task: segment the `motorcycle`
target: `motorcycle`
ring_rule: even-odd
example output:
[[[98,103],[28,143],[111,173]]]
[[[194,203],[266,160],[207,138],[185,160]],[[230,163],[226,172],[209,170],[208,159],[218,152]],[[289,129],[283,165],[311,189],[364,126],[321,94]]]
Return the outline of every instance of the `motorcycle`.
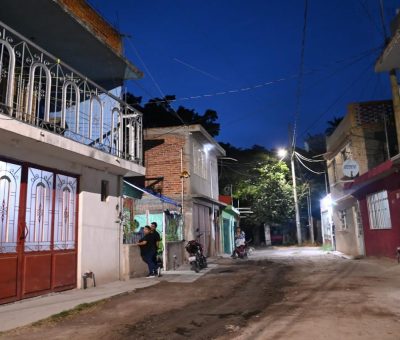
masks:
[[[246,241],[244,245],[240,245],[235,247],[235,249],[234,253],[232,257],[235,258],[246,259],[248,258],[248,254],[252,252],[252,250],[249,246],[249,243],[252,241],[250,240],[248,241]]]
[[[205,256],[203,254],[203,249],[201,244],[195,240],[190,240],[192,241],[188,241],[187,245],[185,247],[186,250],[189,254],[189,261],[191,268],[191,270],[195,271],[197,273],[202,269],[207,267],[207,260]],[[201,236],[199,234],[198,238]]]

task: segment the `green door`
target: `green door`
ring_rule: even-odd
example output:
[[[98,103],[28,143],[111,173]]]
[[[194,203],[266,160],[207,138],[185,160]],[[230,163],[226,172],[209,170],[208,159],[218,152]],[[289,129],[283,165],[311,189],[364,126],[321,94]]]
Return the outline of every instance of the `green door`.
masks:
[[[223,239],[224,253],[230,254],[232,252],[232,248],[230,236],[230,223],[229,219],[227,219],[223,218]]]

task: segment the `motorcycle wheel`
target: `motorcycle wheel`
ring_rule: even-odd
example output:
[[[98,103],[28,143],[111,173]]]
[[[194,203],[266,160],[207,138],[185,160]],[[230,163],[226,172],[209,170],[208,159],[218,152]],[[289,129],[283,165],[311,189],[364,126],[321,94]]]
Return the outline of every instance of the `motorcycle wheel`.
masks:
[[[208,266],[207,259],[205,256],[203,259],[203,268],[207,268]]]
[[[195,271],[197,274],[199,271],[199,267],[197,263],[198,262],[192,262],[191,265],[191,270]]]

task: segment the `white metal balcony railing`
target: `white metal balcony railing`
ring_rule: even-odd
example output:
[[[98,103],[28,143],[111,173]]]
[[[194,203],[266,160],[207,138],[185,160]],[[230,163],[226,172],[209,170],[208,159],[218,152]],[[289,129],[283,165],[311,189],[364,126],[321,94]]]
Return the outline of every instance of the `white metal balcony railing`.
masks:
[[[142,164],[142,114],[124,102],[119,97],[120,88],[116,87],[111,93],[107,91],[67,65],[60,60],[45,51],[0,21],[0,114],[61,135],[65,137],[116,156]]]

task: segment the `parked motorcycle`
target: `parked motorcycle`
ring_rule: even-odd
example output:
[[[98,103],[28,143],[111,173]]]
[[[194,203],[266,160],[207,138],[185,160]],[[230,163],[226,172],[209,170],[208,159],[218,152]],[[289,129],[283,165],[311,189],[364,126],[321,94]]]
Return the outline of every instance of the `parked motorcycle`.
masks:
[[[195,271],[197,273],[202,269],[207,267],[207,260],[205,256],[203,254],[203,249],[201,244],[196,240],[190,240],[192,241],[188,241],[187,245],[185,247],[186,250],[189,254],[189,261],[191,268],[191,270]],[[198,238],[201,236],[199,234]]]

